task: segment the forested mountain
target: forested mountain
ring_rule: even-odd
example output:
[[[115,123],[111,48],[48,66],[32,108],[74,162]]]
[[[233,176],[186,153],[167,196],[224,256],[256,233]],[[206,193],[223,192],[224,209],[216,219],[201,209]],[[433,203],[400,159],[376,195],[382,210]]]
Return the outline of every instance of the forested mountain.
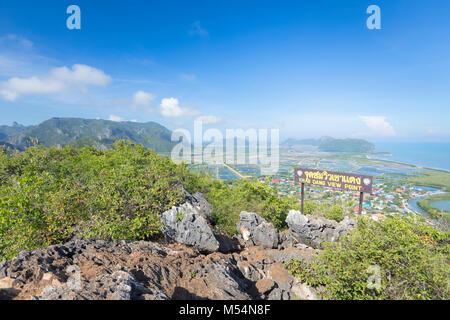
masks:
[[[341,152],[362,153],[371,152],[375,150],[375,145],[365,140],[361,139],[335,139],[331,137],[322,137],[319,139],[301,139],[301,140],[290,138],[283,142],[282,145],[287,147],[298,148],[305,145],[317,147],[320,151],[331,152]]]
[[[96,147],[100,149],[107,149],[114,141],[119,139],[130,140],[137,143],[141,143],[146,147],[158,152],[170,152],[174,145],[171,141],[171,131],[159,124],[154,122],[141,123],[131,122],[117,122],[105,120],[98,120],[75,118],[52,118],[36,126],[26,127],[16,123],[12,126],[0,126],[0,143],[9,146],[13,146],[18,149],[22,150],[33,143],[38,143],[45,146],[59,145],[62,146],[69,145],[77,147],[81,147],[87,145]]]

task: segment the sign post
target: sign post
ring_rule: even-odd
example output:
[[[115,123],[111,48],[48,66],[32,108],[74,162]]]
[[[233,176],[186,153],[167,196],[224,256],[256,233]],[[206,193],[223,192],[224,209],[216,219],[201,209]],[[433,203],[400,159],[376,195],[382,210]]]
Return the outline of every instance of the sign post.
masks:
[[[303,215],[304,207],[304,191],[305,193],[304,183],[301,183],[301,211]]]
[[[362,214],[362,210],[363,200],[364,193],[362,192],[360,193],[359,206],[359,214]]]
[[[294,174],[294,181],[301,184],[301,209],[303,215],[304,203],[304,185],[308,184],[342,190],[358,192],[360,193],[359,206],[358,210],[360,214],[362,213],[363,197],[365,193],[372,193],[373,177],[369,176],[349,173],[335,172],[314,169],[302,168],[296,168]]]

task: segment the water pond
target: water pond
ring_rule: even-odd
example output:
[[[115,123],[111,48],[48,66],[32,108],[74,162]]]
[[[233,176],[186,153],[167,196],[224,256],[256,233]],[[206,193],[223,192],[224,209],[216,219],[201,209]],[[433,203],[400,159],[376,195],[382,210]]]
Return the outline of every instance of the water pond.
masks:
[[[443,211],[450,212],[450,201],[446,200],[441,200],[439,201],[438,201],[430,203],[431,206],[441,211]]]

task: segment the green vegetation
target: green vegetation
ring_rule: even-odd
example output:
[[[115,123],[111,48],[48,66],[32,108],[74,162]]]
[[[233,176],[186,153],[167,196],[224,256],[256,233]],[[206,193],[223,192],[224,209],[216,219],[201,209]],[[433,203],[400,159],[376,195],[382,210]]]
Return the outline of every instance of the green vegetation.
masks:
[[[414,177],[409,177],[408,181],[416,185],[427,186],[439,188],[444,188],[448,191],[450,191],[450,172],[444,171],[435,170],[431,171],[425,171],[422,175]]]
[[[370,152],[375,150],[375,146],[371,143],[367,141],[359,139],[329,139],[331,140],[326,140],[322,142],[319,146],[319,150],[329,152],[337,152],[358,153],[363,153]]]
[[[366,153],[371,152],[375,150],[375,146],[371,143],[365,140],[359,139],[336,139],[329,137],[324,137],[320,139],[305,139],[303,140],[289,139],[282,143],[285,146],[293,147],[300,146],[309,145],[317,147],[320,151],[329,152],[361,153]]]
[[[72,148],[29,148],[24,152],[8,156],[5,152],[1,153],[0,168],[0,259],[13,257],[21,250],[31,250],[35,248],[62,242],[75,235],[88,238],[121,239],[147,239],[160,231],[159,213],[182,201],[181,182],[191,176],[186,166],[177,166],[167,158],[161,158],[157,154],[138,145],[123,141],[116,144],[113,150],[101,151],[88,147],[77,150]]]
[[[212,181],[208,186],[209,191],[204,190],[207,199],[213,208],[213,218],[219,231],[233,236],[236,232],[236,223],[240,220],[239,215],[241,211],[256,212],[280,229],[286,229],[285,219],[289,210],[300,210],[299,202],[295,198],[279,196],[275,190],[264,184],[245,179],[247,180],[240,180],[231,186],[218,181]]]
[[[315,201],[304,201],[304,214],[307,214],[320,217],[323,217],[330,220],[334,220],[338,222],[342,221],[344,218],[344,213],[343,209],[340,205],[336,204],[331,205],[326,203],[322,203]]]
[[[0,125],[0,141],[6,141],[21,133],[27,129],[27,127],[26,127],[15,122],[14,122],[12,126],[2,125]]]
[[[422,199],[417,202],[418,206],[427,213],[427,214],[430,218],[435,219],[439,221],[442,221],[448,225],[449,223],[450,225],[450,212],[447,212],[441,211],[436,208],[432,206],[432,203],[438,201],[450,201],[450,194],[441,194],[443,195],[438,195]]]
[[[286,228],[285,219],[289,209],[300,210],[299,200],[285,196],[280,196],[277,189],[251,180],[242,180],[229,184],[215,180],[205,173],[191,173],[185,164],[175,164],[171,160],[132,142],[118,141],[108,150],[99,150],[93,147],[74,148],[69,146],[63,148],[38,146],[29,148],[22,152],[8,153],[0,146],[0,260],[14,258],[21,250],[30,250],[66,241],[75,235],[86,238],[142,240],[157,239],[161,233],[160,213],[184,201],[182,186],[190,193],[202,192],[213,207],[213,219],[219,231],[231,235],[235,233],[240,211],[256,212],[280,229]],[[323,252],[309,262],[295,260],[287,264],[290,272],[308,284],[319,289],[324,298],[333,299],[449,299],[449,239],[448,234],[434,228],[418,217],[396,217],[384,219],[379,223],[364,217],[359,217],[359,227],[338,242],[325,244]],[[315,201],[305,201],[304,213],[341,221],[344,215],[341,206]],[[370,284],[378,279],[373,274],[380,271],[380,287],[371,288]]]
[[[449,260],[449,235],[438,230],[427,224],[421,218],[410,216],[385,219],[379,223],[361,216],[358,221],[358,228],[337,242],[326,244],[322,253],[310,262],[294,260],[286,265],[291,273],[307,284],[318,288],[323,298],[343,300],[354,299],[450,299],[449,288],[450,271]]]
[[[283,227],[285,216],[289,209],[296,209],[295,200],[281,196],[263,184],[250,181],[242,181],[233,186],[217,181],[204,174],[192,174],[185,164],[176,165],[170,160],[131,142],[119,141],[110,149],[101,151],[89,146],[79,149],[68,147],[61,148],[37,146],[9,155],[4,149],[0,149],[0,260],[13,258],[20,250],[31,250],[49,245],[63,242],[75,235],[86,238],[145,240],[157,237],[161,231],[160,214],[183,201],[182,185],[190,192],[202,191],[212,205],[214,217],[218,229],[231,234],[235,232],[235,226],[239,219],[239,213],[243,210],[257,212],[279,227]]]

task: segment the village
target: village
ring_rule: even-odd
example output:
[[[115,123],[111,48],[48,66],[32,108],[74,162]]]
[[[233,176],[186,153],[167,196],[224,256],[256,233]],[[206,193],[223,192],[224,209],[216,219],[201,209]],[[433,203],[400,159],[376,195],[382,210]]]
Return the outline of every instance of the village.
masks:
[[[423,197],[434,195],[441,192],[437,189],[412,185],[378,181],[375,180],[372,194],[365,194],[362,209],[362,214],[377,215],[392,215],[400,213],[422,213],[419,208],[409,204],[412,200]],[[312,200],[330,204],[338,204],[343,208],[345,213],[359,213],[359,192],[344,191],[335,189],[330,187],[325,187],[305,185],[305,201]],[[278,176],[274,179],[269,177],[263,176],[258,178],[259,181],[267,184],[271,187],[276,189],[281,194],[290,195],[301,198],[301,189],[299,184],[294,182],[293,175],[286,175],[284,176]]]

